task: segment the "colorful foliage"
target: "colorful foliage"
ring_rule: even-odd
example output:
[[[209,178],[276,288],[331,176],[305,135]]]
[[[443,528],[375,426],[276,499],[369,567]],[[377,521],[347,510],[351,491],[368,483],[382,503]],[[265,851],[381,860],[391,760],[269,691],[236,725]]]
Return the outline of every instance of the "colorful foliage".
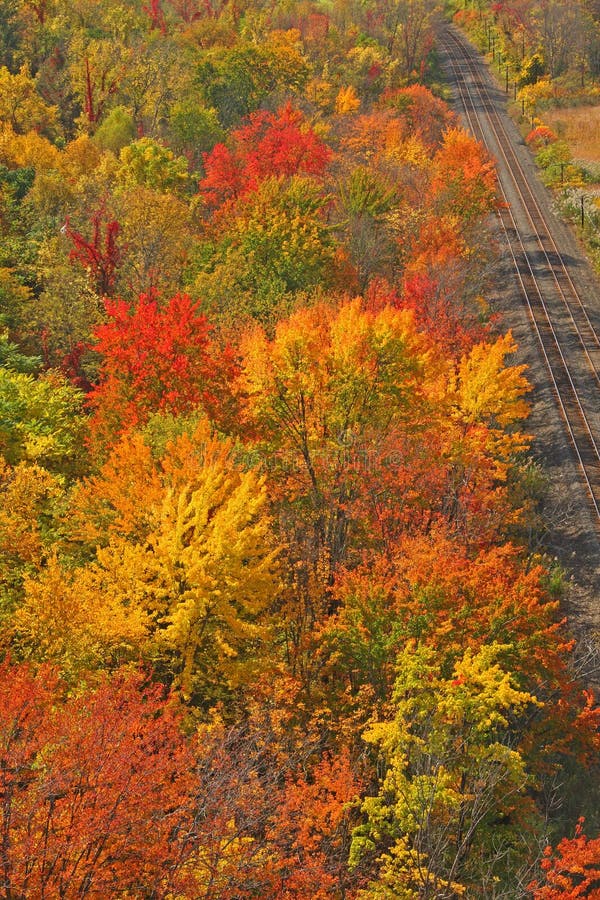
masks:
[[[200,183],[200,189],[206,201],[218,207],[228,200],[254,190],[263,179],[274,177],[289,177],[293,175],[322,175],[331,157],[331,153],[325,144],[305,121],[301,113],[288,104],[276,113],[260,112],[253,113],[246,124],[233,131],[231,137],[233,150],[220,143],[204,158],[205,176]]]
[[[497,191],[496,176],[493,163],[481,145],[463,129],[451,128],[444,133],[442,144],[433,159],[433,175],[430,189],[431,197],[436,209],[441,213],[449,210],[467,224],[491,211],[497,203]]]
[[[92,562],[71,571],[55,562],[27,583],[25,600],[14,621],[19,643],[28,648],[28,655],[52,660],[71,673],[142,656],[162,668],[164,676],[200,703],[242,688],[270,661],[258,652],[269,637],[269,612],[277,600],[280,585],[277,541],[273,538],[264,477],[237,464],[231,442],[215,438],[209,424],[202,419],[190,435],[186,432],[168,444],[158,462],[140,436],[124,436],[99,472],[79,486],[73,499],[72,538],[92,550]]]
[[[57,703],[57,680],[46,668],[35,675],[24,665],[15,666],[3,662],[0,696],[0,735],[3,849],[0,864],[6,892],[17,895],[79,897],[84,893],[98,898],[126,890],[159,892],[162,897],[168,890],[185,846],[183,835],[192,825],[191,782],[192,757],[179,733],[177,718],[161,698],[159,687],[145,687],[138,675],[118,676],[93,691]]]
[[[117,244],[117,237],[120,231],[120,224],[114,220],[108,221],[104,228],[104,236],[102,224],[103,214],[100,209],[92,217],[92,235],[90,239],[86,239],[82,234],[74,230],[67,219],[64,227],[65,233],[73,245],[70,255],[71,260],[80,263],[89,274],[93,287],[100,296],[111,296],[115,285],[116,273],[121,260],[121,252]]]
[[[538,553],[544,481],[528,456],[528,384],[510,332],[498,333],[485,298],[497,269],[488,215],[500,205],[492,160],[425,80],[439,6],[432,0],[261,4],[250,0],[1,0],[0,21],[0,882],[6,898],[71,897],[178,900],[340,900],[522,896],[528,889],[536,897],[596,896],[597,839],[561,837],[574,817],[595,807],[600,708],[573,673],[574,646],[556,598],[559,576]],[[538,104],[558,98],[566,47],[581,66],[598,45],[593,3],[543,3],[491,4],[505,60],[522,61],[520,100]],[[569,160],[564,145],[539,129],[530,138],[545,166]],[[459,19],[482,36],[485,3]],[[510,28],[523,40],[514,60]],[[540,64],[553,78],[536,81]]]
[[[364,741],[379,748],[384,774],[378,795],[366,798],[362,808],[367,821],[354,831],[350,860],[356,864],[365,853],[378,853],[378,877],[365,895],[382,898],[399,889],[405,897],[468,893],[477,889],[483,872],[490,878],[497,877],[507,853],[497,854],[498,847],[518,853],[520,821],[511,822],[511,815],[529,781],[524,760],[512,746],[508,734],[509,720],[537,702],[535,697],[516,688],[513,677],[496,662],[501,646],[493,644],[482,647],[476,654],[466,651],[456,662],[451,673],[445,674],[434,652],[410,643],[397,659],[397,675],[392,702],[393,719],[375,722],[364,735]],[[495,841],[490,841],[490,829],[494,829]]]
[[[555,849],[547,846],[541,865],[544,883],[534,882],[528,887],[535,900],[573,900],[578,897],[584,897],[595,900],[600,896],[600,838],[588,839],[583,831],[584,819],[580,818],[577,824],[574,838],[563,838]]]
[[[162,304],[156,295],[141,295],[135,306],[122,300],[105,300],[105,306],[109,321],[95,329],[95,350],[100,356],[100,380],[88,399],[94,412],[93,429],[102,441],[122,431],[145,423],[150,415],[157,412],[168,412],[178,415],[186,415],[198,408],[216,409],[223,398],[219,398],[219,385],[224,386],[233,371],[232,361],[227,352],[221,353],[210,337],[211,328],[206,318],[187,294],[177,294]]]
[[[0,451],[9,463],[14,464],[24,460],[38,463],[52,470],[66,470],[76,468],[77,458],[81,451],[81,441],[84,425],[82,414],[83,398],[81,392],[69,384],[59,373],[51,372],[37,379],[30,375],[0,369]]]

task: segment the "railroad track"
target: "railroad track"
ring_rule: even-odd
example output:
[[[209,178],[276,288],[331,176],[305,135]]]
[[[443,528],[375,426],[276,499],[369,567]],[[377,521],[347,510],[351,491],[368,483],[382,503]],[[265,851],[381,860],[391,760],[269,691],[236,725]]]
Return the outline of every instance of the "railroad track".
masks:
[[[555,237],[552,217],[543,205],[520,159],[499,108],[498,92],[493,85],[482,59],[451,25],[438,36],[438,43],[444,54],[446,67],[451,77],[469,129],[488,149],[497,162],[501,206],[499,217],[508,252],[550,382],[551,387],[591,506],[596,525],[600,530],[600,348],[599,325],[595,324]]]

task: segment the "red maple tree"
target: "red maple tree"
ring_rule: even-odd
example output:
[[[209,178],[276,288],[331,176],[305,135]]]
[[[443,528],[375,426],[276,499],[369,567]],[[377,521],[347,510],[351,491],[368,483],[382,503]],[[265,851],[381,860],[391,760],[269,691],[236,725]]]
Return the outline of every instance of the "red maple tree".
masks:
[[[117,237],[120,231],[120,224],[115,220],[109,220],[103,225],[104,210],[99,209],[92,216],[92,234],[90,238],[86,238],[72,227],[67,217],[64,229],[65,233],[73,245],[69,255],[70,260],[80,263],[89,273],[94,288],[100,296],[110,296],[114,290],[117,270],[121,260],[121,252],[117,244]]]
[[[161,304],[156,293],[141,294],[136,305],[120,299],[104,301],[109,320],[95,329],[95,349],[101,358],[99,383],[89,395],[94,414],[91,425],[97,437],[110,437],[146,422],[149,416],[156,412],[164,412],[176,415],[188,415],[199,405],[216,416],[224,412],[224,396],[235,367],[232,353],[228,348],[222,349],[211,338],[211,327],[206,317],[188,295],[179,293]]]
[[[300,174],[319,176],[323,174],[331,158],[331,151],[306,122],[302,114],[288,103],[277,112],[259,111],[251,114],[247,123],[232,132],[231,149],[223,144],[217,144],[210,153],[204,155],[205,177],[200,183],[200,191],[210,205],[219,206],[227,200],[237,197],[256,188],[260,181],[271,176],[289,176]]]
[[[544,872],[544,885],[534,881],[529,887],[535,900],[573,900],[584,897],[588,900],[600,900],[600,837],[589,840],[583,832],[584,821],[583,817],[578,820],[574,838],[563,838],[555,849],[547,846],[541,866]]]

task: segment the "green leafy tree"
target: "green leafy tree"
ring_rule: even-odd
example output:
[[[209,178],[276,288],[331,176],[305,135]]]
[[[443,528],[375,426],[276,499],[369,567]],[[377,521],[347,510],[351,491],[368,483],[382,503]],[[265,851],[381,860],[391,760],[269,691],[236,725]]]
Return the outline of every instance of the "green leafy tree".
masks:
[[[203,154],[211,151],[216,144],[224,140],[225,132],[220,124],[216,110],[212,108],[206,108],[195,98],[179,100],[173,104],[169,114],[169,122],[170,142],[177,152],[182,153],[189,157],[196,166],[201,166]]]
[[[131,114],[124,106],[119,105],[110,110],[94,134],[94,141],[104,150],[109,150],[116,154],[136,137],[135,123]]]
[[[298,50],[288,45],[265,41],[261,44],[245,42],[231,48],[219,47],[206,52],[197,66],[196,80],[205,104],[217,110],[222,125],[227,128],[238,123],[242,118],[257,109],[270,94],[281,88],[287,91],[301,90],[307,79],[309,71],[307,63]]]
[[[19,0],[1,0],[0,5],[0,64],[12,70],[16,61],[20,56],[20,51],[24,34],[24,23],[20,13],[20,5]]]
[[[309,178],[295,176],[288,180],[273,178],[263,181],[254,194],[243,198],[230,212],[218,243],[207,248],[210,255],[195,283],[195,291],[214,308],[216,313],[232,320],[245,313],[267,322],[272,318],[274,309],[284,300],[297,292],[310,290],[328,282],[333,268],[335,248],[324,218],[325,199],[320,186]]]
[[[182,157],[176,157],[171,150],[150,138],[142,138],[122,148],[119,156],[121,164],[118,174],[126,184],[134,184],[143,185],[158,191],[178,193],[188,185],[188,170],[187,161]]]

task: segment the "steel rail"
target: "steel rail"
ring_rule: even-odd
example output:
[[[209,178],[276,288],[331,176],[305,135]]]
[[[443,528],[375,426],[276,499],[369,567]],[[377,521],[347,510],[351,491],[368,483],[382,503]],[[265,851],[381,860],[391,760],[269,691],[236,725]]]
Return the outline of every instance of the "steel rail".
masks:
[[[520,232],[511,209],[507,202],[505,189],[499,178],[499,186],[505,205],[500,221],[517,277],[548,373],[559,409],[564,422],[590,499],[597,517],[600,522],[600,483],[596,488],[593,483],[598,480],[598,463],[600,459],[600,450],[574,381],[537,278],[533,269]],[[455,75],[455,80],[469,126],[474,135],[485,142],[484,133],[480,123],[481,117],[474,102],[472,89],[460,76],[456,60],[447,43],[441,42]],[[460,63],[466,62],[490,127],[501,150],[504,154],[503,143],[492,119],[492,114],[501,124],[499,116],[490,99],[488,90],[465,51],[463,45],[448,31],[450,37],[461,52]],[[539,243],[544,247],[539,231],[529,213],[525,199],[505,153],[504,160],[513,183]],[[525,265],[526,275],[522,273],[505,218],[509,219]],[[525,279],[531,282],[543,316],[541,328]],[[573,317],[569,304],[555,276],[563,301],[567,306],[581,343],[584,343]],[[536,201],[535,206],[550,241],[556,246]],[[555,370],[555,366],[549,358],[553,354],[558,357],[562,378]],[[570,403],[563,395],[564,388],[559,387],[561,380],[566,383],[567,393],[571,395]],[[517,170],[529,189],[526,176],[517,159]],[[575,433],[582,429],[587,450],[580,446],[581,438]],[[579,422],[579,429],[572,420],[573,412],[567,411],[569,406],[574,407],[575,417]],[[501,125],[503,142],[509,142],[505,129]],[[597,373],[584,345],[587,358],[597,378]],[[591,464],[586,461],[591,448],[593,457]],[[562,265],[567,270],[562,256],[557,252]],[[581,300],[573,284],[573,290],[580,304]],[[549,337],[545,341],[541,331],[545,330]],[[596,474],[596,478],[587,471],[589,466]],[[595,337],[595,331],[590,321],[590,327]],[[552,264],[545,253],[550,269]],[[550,337],[551,349],[546,345]],[[571,285],[573,279],[567,273]]]
[[[485,99],[484,108],[504,161],[513,178],[513,186],[521,201],[523,212],[527,217],[532,228],[532,233],[541,250],[558,291],[594,377],[600,389],[600,375],[596,363],[592,360],[586,341],[576,320],[572,306],[561,283],[561,279],[566,280],[570,294],[583,318],[584,326],[588,331],[596,350],[600,350],[600,339],[590,319],[580,294],[573,281],[565,261],[548,225],[508,134],[494,104],[484,79],[480,78],[477,69],[481,68],[481,63],[464,53],[464,46],[449,28],[445,34],[461,52],[461,61],[466,63],[472,76],[476,79],[480,98]],[[548,242],[559,267],[549,257],[544,241]],[[451,57],[446,43],[445,47],[447,54]]]

